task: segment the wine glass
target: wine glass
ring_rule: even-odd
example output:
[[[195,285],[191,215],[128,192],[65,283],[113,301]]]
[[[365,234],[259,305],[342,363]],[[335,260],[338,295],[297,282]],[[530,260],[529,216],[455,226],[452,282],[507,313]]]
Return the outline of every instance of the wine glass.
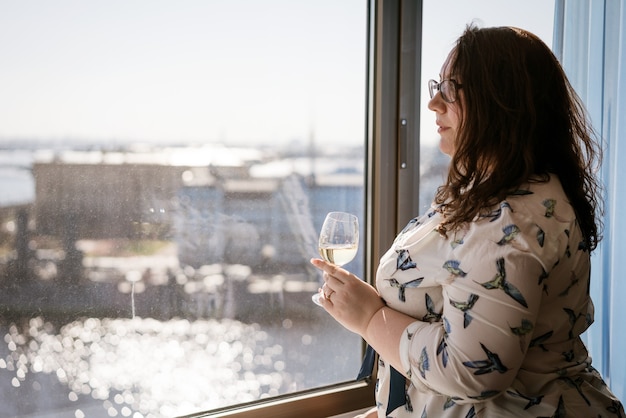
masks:
[[[329,212],[326,216],[320,232],[318,247],[321,257],[325,260],[338,266],[343,266],[352,260],[356,255],[358,247],[359,235],[359,230],[358,219],[355,215],[344,212]],[[323,297],[321,291],[312,296],[313,302],[320,305],[319,298]]]

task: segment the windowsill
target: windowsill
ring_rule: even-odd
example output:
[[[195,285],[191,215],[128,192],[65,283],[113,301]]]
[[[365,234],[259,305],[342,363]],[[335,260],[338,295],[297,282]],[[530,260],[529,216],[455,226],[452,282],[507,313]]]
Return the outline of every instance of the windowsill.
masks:
[[[338,415],[335,415],[327,418],[353,418],[359,414],[362,414],[372,408],[370,407],[366,407],[368,408],[365,408],[349,412]]]
[[[345,383],[334,386],[299,394],[294,396],[289,395],[272,400],[258,402],[211,411],[189,415],[185,418],[222,418],[226,417],[233,418],[290,418],[296,416],[303,418],[350,418],[375,405],[374,392],[374,379]]]

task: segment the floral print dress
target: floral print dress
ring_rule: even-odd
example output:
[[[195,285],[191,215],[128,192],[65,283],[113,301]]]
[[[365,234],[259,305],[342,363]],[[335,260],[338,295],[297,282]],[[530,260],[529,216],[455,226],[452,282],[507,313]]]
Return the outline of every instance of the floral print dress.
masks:
[[[403,334],[400,349],[404,375],[409,376],[404,386],[405,398],[402,405],[388,408],[389,391],[392,369],[380,358],[376,394],[379,417],[594,417],[624,417],[623,407],[591,365],[591,360],[580,336],[593,321],[593,307],[589,294],[590,258],[574,213],[557,178],[553,176],[548,182],[532,182],[510,195],[490,212],[480,216],[462,230],[445,237],[435,230],[442,217],[433,207],[428,214],[410,221],[381,260],[377,274],[377,288],[388,306],[416,318]]]

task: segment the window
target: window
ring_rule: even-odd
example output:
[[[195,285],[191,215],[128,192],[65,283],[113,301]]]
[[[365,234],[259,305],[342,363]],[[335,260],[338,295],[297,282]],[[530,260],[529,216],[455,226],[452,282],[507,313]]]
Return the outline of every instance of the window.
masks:
[[[0,119],[0,337],[0,404],[9,416],[40,416],[57,413],[94,417],[128,416],[137,417],[177,416],[353,381],[361,365],[361,339],[342,328],[310,300],[321,278],[307,261],[316,254],[316,237],[326,212],[341,209],[359,215],[365,232],[364,202],[367,44],[367,2],[362,0],[308,2],[237,0],[170,2],[137,1],[100,3],[67,1],[0,2]],[[350,267],[363,276],[364,249]]]
[[[531,29],[550,44],[554,3],[537,0],[503,5],[497,0],[473,2],[470,10],[464,1],[317,1],[306,2],[238,0],[115,4],[79,3],[66,0],[54,4],[5,2],[0,5],[0,79],[0,200],[0,307],[0,402],[9,414],[40,416],[59,409],[77,416],[287,416],[289,411],[324,416],[372,405],[372,381],[354,382],[361,360],[361,340],[342,329],[309,300],[320,280],[307,266],[324,213],[332,209],[353,211],[361,218],[363,242],[357,259],[349,267],[370,282],[378,259],[401,227],[428,204],[445,171],[446,160],[438,151],[424,80],[437,77],[442,61],[465,24],[478,17],[486,25],[514,24]]]

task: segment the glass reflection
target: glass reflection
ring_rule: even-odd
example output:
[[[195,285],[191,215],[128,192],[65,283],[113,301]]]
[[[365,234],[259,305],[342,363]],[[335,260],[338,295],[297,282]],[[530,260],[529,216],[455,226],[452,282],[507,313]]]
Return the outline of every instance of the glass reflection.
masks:
[[[32,3],[0,2],[0,91],[0,223],[0,414],[35,417],[62,414],[78,417],[173,416],[354,379],[360,363],[361,342],[355,335],[345,332],[309,301],[321,278],[309,269],[308,259],[316,253],[315,239],[326,211],[348,210],[363,216],[363,202],[367,1],[262,2],[245,0],[190,0],[185,7],[142,0],[102,5],[61,0],[53,5],[36,0]],[[321,350],[332,343],[338,347],[330,357]],[[352,265],[356,274],[363,274],[360,260]]]

